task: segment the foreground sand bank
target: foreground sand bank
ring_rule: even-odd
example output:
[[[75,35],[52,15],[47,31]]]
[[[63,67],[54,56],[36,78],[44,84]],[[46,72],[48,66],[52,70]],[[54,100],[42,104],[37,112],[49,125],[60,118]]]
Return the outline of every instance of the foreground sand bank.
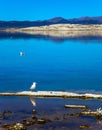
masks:
[[[0,93],[0,96],[27,96],[42,97],[52,97],[67,98],[73,98],[88,99],[102,99],[102,95],[100,94],[87,94],[89,93],[81,94],[68,92],[56,91],[39,91],[35,92],[27,91],[24,91],[20,92],[15,92],[11,93],[13,92],[9,93],[3,92],[5,93]]]

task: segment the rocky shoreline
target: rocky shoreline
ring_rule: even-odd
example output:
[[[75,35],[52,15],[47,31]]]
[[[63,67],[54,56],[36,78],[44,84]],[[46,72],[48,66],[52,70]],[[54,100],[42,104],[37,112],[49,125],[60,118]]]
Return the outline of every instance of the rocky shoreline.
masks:
[[[101,109],[100,111],[93,111],[88,108],[87,107],[87,106],[71,105],[67,105],[71,107],[65,107],[66,111],[65,113],[61,113],[60,117],[59,114],[54,114],[54,117],[46,116],[46,114],[42,115],[37,112],[36,109],[34,109],[29,117],[19,121],[12,123],[1,123],[1,128],[3,128],[5,130],[26,130],[30,127],[35,127],[37,129],[36,127],[43,126],[46,124],[55,122],[59,122],[63,120],[63,121],[67,121],[71,118],[76,118],[76,119],[80,118],[84,116],[85,117],[89,116],[90,117],[94,117],[98,122],[102,121],[102,111]],[[5,119],[5,117],[12,117],[14,113],[11,111],[5,111],[0,114],[0,119]],[[88,129],[92,127],[92,126],[84,124],[79,125],[79,128],[82,129]],[[69,109],[73,109],[76,110],[72,113],[68,113]],[[79,110],[78,111],[78,112],[75,111]],[[101,114],[100,113],[100,112],[101,111]],[[64,109],[64,106],[63,107]],[[67,127],[66,128],[67,130]]]

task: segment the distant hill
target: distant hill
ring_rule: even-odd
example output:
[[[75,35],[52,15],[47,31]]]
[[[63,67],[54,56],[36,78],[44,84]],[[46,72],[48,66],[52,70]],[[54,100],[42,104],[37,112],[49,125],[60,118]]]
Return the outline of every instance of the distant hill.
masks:
[[[45,20],[31,21],[0,21],[0,29],[11,28],[21,28],[28,27],[37,26],[41,26],[55,24],[102,24],[102,16],[98,17],[83,17],[70,19],[66,19],[61,17],[57,17],[50,19]]]

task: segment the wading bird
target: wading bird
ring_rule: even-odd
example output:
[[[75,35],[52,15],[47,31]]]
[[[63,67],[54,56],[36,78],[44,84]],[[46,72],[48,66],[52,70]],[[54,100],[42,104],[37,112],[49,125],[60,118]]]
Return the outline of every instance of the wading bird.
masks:
[[[30,88],[31,92],[32,91],[36,88],[36,84],[38,83],[34,82],[33,83]]]

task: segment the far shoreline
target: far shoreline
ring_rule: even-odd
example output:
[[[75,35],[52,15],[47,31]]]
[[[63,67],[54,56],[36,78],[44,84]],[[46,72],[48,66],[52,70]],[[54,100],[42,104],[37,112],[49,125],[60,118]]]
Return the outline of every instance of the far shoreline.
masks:
[[[87,36],[102,36],[102,24],[96,24],[98,25],[93,24],[89,25],[75,24],[52,24],[54,25],[42,26],[34,27],[18,28],[7,28],[2,30],[1,28],[0,32],[3,33],[22,33],[32,35],[42,35],[46,36],[61,37],[72,37]]]

